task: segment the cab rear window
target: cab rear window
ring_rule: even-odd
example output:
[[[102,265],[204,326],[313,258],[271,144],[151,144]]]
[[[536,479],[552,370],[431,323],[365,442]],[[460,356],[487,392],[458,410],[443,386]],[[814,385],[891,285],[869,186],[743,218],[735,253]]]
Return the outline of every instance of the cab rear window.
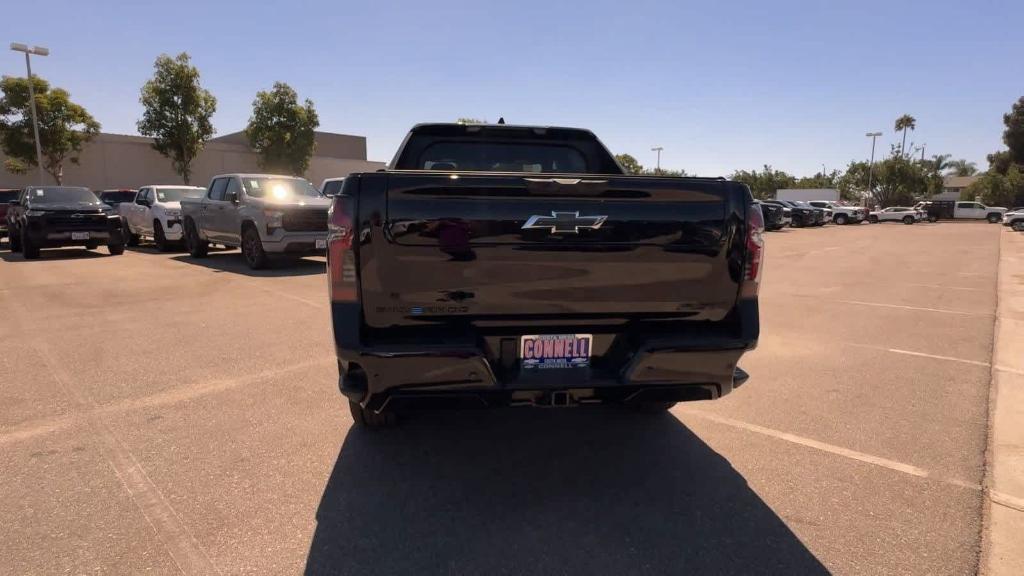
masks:
[[[529,143],[438,142],[424,149],[418,160],[416,169],[433,170],[548,173],[587,173],[587,164],[582,153],[572,147]]]

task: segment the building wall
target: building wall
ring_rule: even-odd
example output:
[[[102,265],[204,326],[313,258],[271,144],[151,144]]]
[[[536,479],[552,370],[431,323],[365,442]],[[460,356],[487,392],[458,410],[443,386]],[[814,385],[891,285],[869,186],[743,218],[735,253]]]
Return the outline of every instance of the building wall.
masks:
[[[150,138],[112,134],[100,134],[82,150],[79,166],[66,161],[64,168],[64,184],[85,186],[94,189],[121,188],[136,188],[151,184],[172,184],[183,182],[172,170],[170,160],[153,150]],[[214,175],[233,172],[261,172],[257,162],[257,155],[243,142],[211,140],[192,164],[192,185],[205,185]],[[323,179],[348,175],[354,172],[374,171],[384,167],[386,163],[365,161],[365,139],[337,134],[351,140],[341,140],[345,145],[323,147],[333,152],[341,151],[347,154],[359,155],[359,145],[350,139],[362,140],[362,155],[354,157],[325,156],[321,150],[315,152],[305,177],[318,186]],[[35,169],[24,175],[13,175],[0,170],[0,188],[17,188],[39,183]],[[0,151],[0,163],[7,158]],[[47,175],[47,184],[53,184],[52,179]]]

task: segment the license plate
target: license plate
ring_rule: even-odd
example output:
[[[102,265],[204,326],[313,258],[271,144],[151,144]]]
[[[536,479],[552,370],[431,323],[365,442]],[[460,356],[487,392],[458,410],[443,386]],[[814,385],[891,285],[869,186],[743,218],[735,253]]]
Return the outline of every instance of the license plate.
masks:
[[[592,347],[592,334],[562,334],[560,335],[525,335],[521,337],[519,354],[523,369],[577,368],[589,366]]]
[[[90,236],[89,232],[71,232],[71,240],[87,240]]]
[[[315,242],[315,247],[318,249],[326,249],[326,243],[327,245],[326,239],[316,239]]]

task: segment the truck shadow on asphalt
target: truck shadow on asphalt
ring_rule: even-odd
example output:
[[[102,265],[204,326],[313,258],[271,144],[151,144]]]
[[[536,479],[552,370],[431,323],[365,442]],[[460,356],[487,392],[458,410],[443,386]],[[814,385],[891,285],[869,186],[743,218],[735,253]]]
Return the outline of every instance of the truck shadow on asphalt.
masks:
[[[187,254],[177,255],[171,258],[177,261],[200,266],[219,272],[225,272],[255,277],[275,277],[298,276],[321,274],[326,272],[325,262],[321,259],[286,257],[271,257],[268,268],[257,270],[249,269],[239,250],[227,250],[216,252],[211,250],[206,258],[194,258]]]
[[[31,260],[26,260],[22,254],[10,252],[8,248],[4,246],[4,251],[0,252],[0,259],[6,262],[34,262],[60,260],[103,258],[110,256],[105,247],[98,248],[95,250],[87,250],[83,248],[73,249],[41,249],[39,259]]]
[[[828,574],[826,569],[726,461],[670,414],[647,416],[602,409],[564,411],[516,410],[422,414],[399,429],[380,432],[350,429],[316,512],[317,525],[307,559],[306,574],[653,574]]]

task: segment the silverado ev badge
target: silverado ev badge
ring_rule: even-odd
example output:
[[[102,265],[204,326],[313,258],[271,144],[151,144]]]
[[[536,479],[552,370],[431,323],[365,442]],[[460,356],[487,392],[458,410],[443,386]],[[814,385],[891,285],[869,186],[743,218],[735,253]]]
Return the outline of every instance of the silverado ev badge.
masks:
[[[590,229],[599,229],[605,221],[608,216],[580,216],[580,212],[562,212],[552,211],[550,216],[536,215],[531,216],[521,229],[547,229],[552,234],[578,234],[581,228]]]

